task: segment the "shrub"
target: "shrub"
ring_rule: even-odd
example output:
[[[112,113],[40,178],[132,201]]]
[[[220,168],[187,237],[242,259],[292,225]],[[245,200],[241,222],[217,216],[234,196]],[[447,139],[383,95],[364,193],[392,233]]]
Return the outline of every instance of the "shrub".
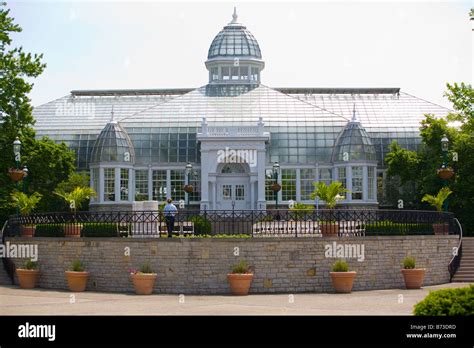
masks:
[[[38,269],[38,262],[36,262],[31,260],[27,260],[24,265],[24,269],[30,270],[34,270]]]
[[[369,223],[364,225],[365,229],[366,235],[405,235],[428,234],[433,234],[433,229],[432,224],[422,223],[412,223],[408,224],[402,223],[397,223],[390,221],[385,220],[374,223]]]
[[[189,220],[189,221],[194,223],[194,234],[197,235],[203,235],[210,234],[212,229],[212,226],[210,221],[204,217],[199,215],[195,215],[197,216],[192,216]]]
[[[82,237],[118,237],[117,227],[117,223],[84,223],[82,231]]]
[[[71,268],[70,270],[74,272],[82,272],[84,271],[84,267],[81,261],[79,260],[73,260],[72,265],[71,263]]]
[[[42,224],[36,226],[35,235],[35,237],[64,237],[64,225],[62,224]]]
[[[232,274],[245,274],[252,273],[251,270],[251,268],[246,261],[242,260],[240,262],[232,267]]]
[[[339,260],[335,262],[332,269],[333,272],[348,272],[349,268],[347,262],[343,260]]]
[[[140,268],[140,272],[143,273],[149,274],[154,273],[153,269],[152,269],[150,264],[148,263],[150,262],[147,262],[143,264]]]
[[[303,219],[306,217],[311,217],[312,214],[314,210],[314,206],[309,204],[297,203],[295,203],[293,207],[294,208],[290,208],[290,213],[291,211],[290,217],[294,217],[297,220]]]
[[[416,265],[415,259],[412,257],[406,257],[403,261],[403,268],[406,269],[414,269]]]
[[[468,287],[453,289],[443,289],[435,291],[431,291],[424,299],[415,305],[413,313],[417,316],[443,316],[466,315],[474,315],[474,284]]]

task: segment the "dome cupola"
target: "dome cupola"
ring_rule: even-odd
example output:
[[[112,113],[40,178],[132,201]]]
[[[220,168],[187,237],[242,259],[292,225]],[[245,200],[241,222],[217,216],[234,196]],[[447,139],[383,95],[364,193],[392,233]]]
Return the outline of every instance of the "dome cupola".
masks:
[[[242,24],[238,22],[238,17],[235,6],[231,22],[220,31],[213,40],[208,52],[207,60],[205,63],[209,73],[209,84],[260,84],[260,73],[264,66],[261,51],[258,42],[247,28]]]

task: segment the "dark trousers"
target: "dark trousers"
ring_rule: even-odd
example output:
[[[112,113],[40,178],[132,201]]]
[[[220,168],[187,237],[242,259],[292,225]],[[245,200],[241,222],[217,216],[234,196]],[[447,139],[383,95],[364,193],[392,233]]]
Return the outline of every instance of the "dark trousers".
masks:
[[[173,229],[174,229],[175,217],[173,216],[165,216],[166,224],[168,233],[168,237],[171,237]]]

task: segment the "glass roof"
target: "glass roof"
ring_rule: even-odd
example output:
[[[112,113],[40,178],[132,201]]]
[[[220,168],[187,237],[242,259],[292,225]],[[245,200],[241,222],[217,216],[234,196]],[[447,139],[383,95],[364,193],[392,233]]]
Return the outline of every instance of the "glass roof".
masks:
[[[106,125],[97,138],[92,149],[91,159],[91,163],[122,162],[120,163],[126,162],[135,163],[135,154],[133,145],[127,133],[117,121],[111,121]]]
[[[346,126],[337,139],[333,154],[332,160],[333,162],[344,161],[358,161],[360,160],[375,161],[376,159],[375,149],[368,134],[359,122],[350,121]]]

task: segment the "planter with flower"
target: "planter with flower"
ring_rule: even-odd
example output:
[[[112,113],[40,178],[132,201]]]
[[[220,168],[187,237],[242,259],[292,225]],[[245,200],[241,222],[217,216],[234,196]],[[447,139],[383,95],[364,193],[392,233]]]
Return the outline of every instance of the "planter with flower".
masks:
[[[18,277],[20,288],[27,289],[31,289],[36,287],[39,274],[38,263],[28,259],[25,263],[23,268],[17,268],[16,271]]]
[[[243,295],[248,295],[252,280],[253,280],[253,273],[250,267],[245,260],[241,260],[238,264],[234,265],[231,273],[227,274],[227,279],[229,283],[231,292],[234,295],[242,296]]]
[[[147,295],[152,294],[154,287],[155,282],[157,278],[157,274],[153,271],[149,263],[144,263],[139,270],[134,269],[130,270],[130,275],[134,285],[135,293],[139,295]]]
[[[443,222],[443,206],[446,200],[452,192],[448,187],[443,187],[437,194],[436,196],[425,194],[422,199],[422,202],[427,202],[435,208],[439,214],[439,221],[433,224],[434,235],[447,235],[449,232],[449,223]]]
[[[79,186],[74,188],[71,192],[57,191],[53,192],[57,195],[63,198],[67,202],[72,213],[72,223],[65,223],[64,226],[65,237],[73,237],[77,238],[81,236],[81,233],[83,225],[77,222],[77,210],[81,208],[84,202],[92,197],[96,197],[96,192],[92,188],[88,187],[81,187]]]
[[[319,221],[321,233],[323,237],[330,236],[337,236],[339,232],[339,224],[334,217],[334,209],[338,201],[346,199],[342,194],[350,191],[343,187],[342,183],[338,181],[335,181],[328,185],[324,182],[313,182],[315,189],[311,194],[311,198],[314,199],[318,198],[324,201],[326,204],[327,211],[323,212],[323,220]]]
[[[71,265],[70,271],[65,271],[65,273],[67,280],[69,290],[75,292],[81,292],[85,291],[89,274],[89,272],[84,271],[84,266],[80,260],[74,260]]]
[[[337,293],[350,293],[352,290],[354,280],[356,276],[357,272],[353,271],[349,271],[347,262],[342,260],[337,260],[333,266],[332,271],[330,274],[333,285]]]
[[[18,209],[21,215],[25,217],[31,213],[36,207],[43,196],[37,192],[35,192],[29,196],[22,192],[14,191],[11,196],[14,206]],[[20,232],[22,237],[33,237],[35,232],[36,226],[33,224],[22,224],[20,228]]]
[[[403,268],[401,271],[404,277],[405,285],[407,289],[418,289],[422,286],[426,270],[423,268],[415,268],[416,264],[414,257],[406,257],[403,262]]]

